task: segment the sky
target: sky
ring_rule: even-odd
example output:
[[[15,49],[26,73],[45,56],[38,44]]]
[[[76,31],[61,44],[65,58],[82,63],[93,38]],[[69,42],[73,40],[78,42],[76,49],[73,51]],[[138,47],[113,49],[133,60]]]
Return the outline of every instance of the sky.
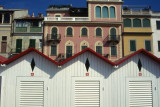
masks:
[[[37,17],[38,13],[44,13],[42,14],[46,15],[46,9],[47,9],[49,5],[67,5],[72,4],[72,7],[85,7],[87,6],[86,1],[87,0],[0,0],[0,5],[4,7],[6,9],[28,9],[29,11],[30,16],[33,12]],[[124,5],[144,5],[151,6],[151,9],[154,11],[160,11],[160,6],[159,8],[160,0],[123,0],[124,2],[123,6]]]

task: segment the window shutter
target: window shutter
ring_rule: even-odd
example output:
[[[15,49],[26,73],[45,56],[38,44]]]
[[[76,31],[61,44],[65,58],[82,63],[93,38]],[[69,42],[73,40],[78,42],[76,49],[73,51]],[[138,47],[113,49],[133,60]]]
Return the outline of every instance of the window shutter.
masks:
[[[143,27],[150,27],[150,20],[148,19],[143,19]]]
[[[111,56],[117,56],[117,47],[115,46],[111,46]]]
[[[160,21],[156,21],[157,28],[159,31],[160,27]]]
[[[55,26],[53,29],[52,27],[52,32],[51,37],[52,39],[56,39],[57,37],[57,28]]]
[[[55,45],[51,45],[51,55],[57,55],[57,46]]]
[[[115,7],[111,6],[113,7],[110,7],[110,18],[115,18]]]
[[[133,19],[133,27],[141,27],[141,20],[139,19]]]
[[[96,46],[96,52],[102,55],[102,46]]]
[[[93,81],[89,80],[79,80],[75,81],[75,96],[74,100],[75,98],[74,105],[76,107],[100,107],[100,81],[94,80],[96,81],[91,80]]]
[[[131,27],[131,19],[124,19],[124,27]]]
[[[158,41],[158,51],[160,51],[160,41]]]
[[[81,47],[82,49],[80,50],[83,50],[87,48],[87,46],[83,46]]]
[[[129,107],[153,107],[153,104],[152,103],[153,101],[152,98],[153,100],[152,95],[153,97],[152,92],[152,82],[150,81],[129,81],[129,94],[128,92],[129,96]]]
[[[22,39],[17,39],[16,42],[16,53],[21,53],[22,51]]]
[[[33,39],[30,39],[29,49],[31,47],[35,48],[35,41],[37,40]]]
[[[108,7],[104,6],[102,9],[103,14],[103,18],[108,18],[109,17],[108,14]]]
[[[147,51],[151,51],[151,41],[149,40],[145,40],[145,48]]]
[[[68,28],[67,29],[67,34],[68,36],[72,36],[72,28],[70,27]]]
[[[130,51],[136,51],[136,41],[134,40],[130,40]]]
[[[72,56],[72,46],[66,46],[66,58],[68,58]]]
[[[82,28],[82,36],[87,36],[87,28]]]
[[[100,6],[96,6],[96,18],[101,18],[101,7]]]
[[[113,27],[110,31],[111,36],[110,34],[111,37],[111,40],[116,40],[116,29],[114,28]]]
[[[96,31],[96,36],[102,36],[102,29],[101,28],[97,28]]]

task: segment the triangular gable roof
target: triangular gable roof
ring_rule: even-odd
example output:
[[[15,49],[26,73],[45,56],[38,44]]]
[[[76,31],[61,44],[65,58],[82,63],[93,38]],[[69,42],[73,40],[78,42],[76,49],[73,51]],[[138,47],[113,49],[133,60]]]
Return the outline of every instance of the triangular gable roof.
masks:
[[[132,57],[140,53],[141,53],[147,56],[153,60],[158,63],[160,63],[160,59],[149,52],[144,49],[141,49],[135,52],[120,59],[114,62],[116,65],[119,65]]]
[[[6,57],[0,56],[0,63],[4,62],[4,61],[8,60]]]
[[[111,64],[113,66],[118,65],[124,62],[134,56],[140,53],[142,53],[150,58],[156,62],[160,63],[160,59],[155,56],[149,52],[143,49],[141,49],[133,53],[118,60],[114,62],[111,61],[99,54],[93,50],[89,48],[87,48],[71,57],[59,63],[53,60],[47,56],[37,50],[33,48],[30,48],[25,51],[7,60],[3,62],[0,62],[2,64],[8,64],[27,54],[34,51],[34,52],[38,53],[38,54],[52,62],[57,65],[60,66],[75,58],[76,57],[77,57],[82,54],[86,52],[89,52],[93,54],[103,60],[107,63]]]

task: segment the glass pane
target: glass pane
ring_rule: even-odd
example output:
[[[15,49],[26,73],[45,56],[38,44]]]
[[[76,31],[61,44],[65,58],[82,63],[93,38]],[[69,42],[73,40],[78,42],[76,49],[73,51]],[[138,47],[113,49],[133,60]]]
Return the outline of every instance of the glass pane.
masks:
[[[116,56],[117,54],[117,50],[116,46],[111,46],[111,56]]]
[[[68,27],[70,28],[67,28],[67,35],[72,36],[72,28]]]
[[[52,34],[51,39],[56,39],[57,37],[57,28],[55,27],[53,28],[52,29]]]
[[[160,41],[158,41],[158,51],[160,51]]]
[[[160,21],[156,21],[157,29],[160,29]]]
[[[108,7],[103,7],[102,11],[103,13],[103,18],[108,18],[109,17],[108,12]]]
[[[96,8],[96,18],[100,18],[101,16],[101,8],[102,7],[98,6]]]
[[[31,47],[35,48],[35,39],[30,39],[29,49]]]
[[[141,20],[139,19],[133,19],[133,27],[141,27]]]
[[[96,31],[96,36],[102,36],[102,32],[101,28],[97,28]]]
[[[11,14],[8,13],[4,14],[4,23],[10,23],[10,15]]]
[[[131,19],[124,19],[124,27],[131,27]]]
[[[115,7],[110,7],[110,18],[115,18]]]
[[[51,55],[57,55],[57,46],[55,45],[51,45]]]
[[[87,28],[82,28],[82,36],[87,36]]]
[[[136,41],[134,40],[130,40],[130,51],[136,51]]]
[[[151,51],[151,41],[149,40],[145,40],[145,48],[147,51]]]
[[[102,55],[102,46],[96,46],[96,52]]]
[[[86,46],[82,46],[81,49],[82,50],[86,49],[88,47]]]
[[[110,39],[112,40],[116,40],[116,30],[117,29],[113,28],[110,30],[110,32],[111,36],[110,34],[111,38]]]
[[[66,58],[68,58],[72,56],[72,46],[66,46]]]
[[[143,27],[150,27],[150,20],[148,19],[143,19]]]
[[[2,14],[0,14],[0,23],[2,23]]]

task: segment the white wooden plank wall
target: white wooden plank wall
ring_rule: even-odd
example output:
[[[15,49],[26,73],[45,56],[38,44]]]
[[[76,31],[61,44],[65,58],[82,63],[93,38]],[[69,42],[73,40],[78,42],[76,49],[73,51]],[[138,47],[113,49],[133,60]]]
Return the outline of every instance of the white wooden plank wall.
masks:
[[[90,63],[89,73],[89,77],[87,78],[96,77],[102,77],[105,79],[103,80],[104,86],[104,97],[103,95],[104,102],[103,107],[125,107],[126,105],[125,99],[126,97],[126,77],[139,77],[138,74],[138,69],[137,65],[139,57],[140,58],[142,58],[141,61],[144,68],[143,68],[141,72],[143,77],[149,77],[158,78],[158,83],[160,83],[159,75],[160,76],[159,70],[160,68],[158,64],[151,60],[147,57],[141,54],[139,54],[120,65],[118,69],[116,69],[111,66],[95,56],[94,55],[87,52],[75,58],[62,66],[61,70],[57,66],[46,59],[41,57],[41,56],[36,53],[33,52],[29,54],[23,57],[8,65],[7,66],[5,72],[1,72],[0,76],[1,75],[6,77],[4,81],[6,85],[4,90],[3,91],[5,94],[5,102],[3,107],[15,107],[16,89],[16,76],[28,76],[30,77],[31,70],[30,65],[32,58],[35,58],[36,66],[34,70],[35,76],[46,78],[48,78],[48,107],[71,107],[71,98],[72,92],[71,88],[72,84],[72,77],[85,77],[86,69],[84,63],[85,65],[86,58],[88,58]],[[148,70],[152,71],[153,72],[148,72]],[[158,94],[160,97],[160,92]],[[160,103],[159,106],[160,107]]]

